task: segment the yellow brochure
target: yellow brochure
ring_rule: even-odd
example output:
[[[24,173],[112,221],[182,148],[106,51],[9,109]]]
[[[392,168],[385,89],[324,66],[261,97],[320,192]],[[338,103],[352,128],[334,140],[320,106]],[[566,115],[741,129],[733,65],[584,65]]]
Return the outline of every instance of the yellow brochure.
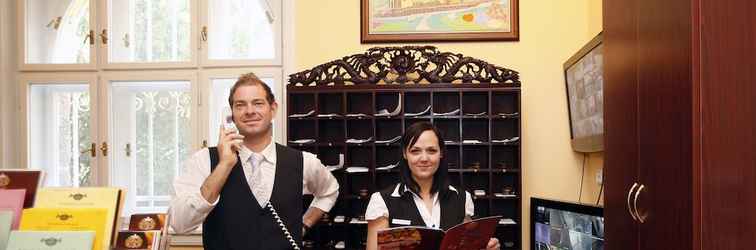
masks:
[[[24,210],[19,228],[20,231],[94,231],[95,235],[94,246],[93,250],[102,250],[110,248],[103,240],[106,234],[107,216],[107,210],[99,208],[30,208]]]
[[[81,188],[41,188],[36,195],[35,208],[99,208],[106,209],[106,213],[107,222],[103,239],[104,244],[101,249],[106,250],[111,246],[114,240],[114,236],[117,232],[118,220],[125,194],[121,189],[109,187],[85,187]]]

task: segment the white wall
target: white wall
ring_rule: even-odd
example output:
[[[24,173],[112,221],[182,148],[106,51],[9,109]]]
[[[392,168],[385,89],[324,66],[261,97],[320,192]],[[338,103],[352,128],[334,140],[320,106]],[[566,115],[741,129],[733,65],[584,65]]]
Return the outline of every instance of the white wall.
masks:
[[[18,122],[17,113],[17,86],[16,77],[17,67],[16,36],[15,32],[16,26],[16,1],[8,0],[0,1],[0,168],[14,168],[18,165],[17,158],[18,151],[14,146],[20,137],[16,135]]]

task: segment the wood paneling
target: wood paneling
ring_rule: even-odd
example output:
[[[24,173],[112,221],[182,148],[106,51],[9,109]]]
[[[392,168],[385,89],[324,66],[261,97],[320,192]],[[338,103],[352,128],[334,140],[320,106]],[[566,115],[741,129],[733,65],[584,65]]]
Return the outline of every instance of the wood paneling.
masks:
[[[636,24],[637,18],[636,12],[637,8],[635,1],[613,0],[605,0],[603,5],[604,21],[604,57],[605,67],[604,71],[605,133],[605,180],[606,189],[604,206],[606,219],[605,230],[606,249],[638,249],[638,237],[637,226],[629,214],[626,203],[626,199],[630,188],[637,179],[638,152],[637,137],[637,34]]]
[[[756,7],[756,2],[749,0],[734,0],[730,1],[701,1],[701,70],[700,74],[702,154],[701,175],[702,226],[702,249],[746,249],[753,248],[753,241],[756,230],[756,167],[756,132],[756,57],[756,16],[752,14]]]
[[[605,102],[607,197],[605,213],[607,221],[606,236],[608,249],[750,249],[756,227],[756,177],[756,132],[756,67],[756,33],[753,24],[756,18],[751,12],[756,8],[756,3],[746,0],[720,1],[702,0],[630,1],[604,0],[605,72]],[[646,187],[639,197],[638,212],[646,217],[646,222],[641,224],[631,220],[626,207],[628,187],[637,181]]]
[[[646,187],[639,195],[638,211],[642,216],[647,215],[646,222],[639,225],[639,249],[691,249],[692,237],[692,158],[691,153],[692,117],[691,26],[691,17],[690,0],[641,0],[638,6],[638,98],[639,182]]]

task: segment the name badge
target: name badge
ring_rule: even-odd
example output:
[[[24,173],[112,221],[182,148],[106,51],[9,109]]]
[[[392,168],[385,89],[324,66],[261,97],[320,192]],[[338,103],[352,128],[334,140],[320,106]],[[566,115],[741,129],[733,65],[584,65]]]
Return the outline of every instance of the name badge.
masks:
[[[411,221],[410,220],[396,219],[392,219],[392,223],[394,224],[403,225],[411,225]]]

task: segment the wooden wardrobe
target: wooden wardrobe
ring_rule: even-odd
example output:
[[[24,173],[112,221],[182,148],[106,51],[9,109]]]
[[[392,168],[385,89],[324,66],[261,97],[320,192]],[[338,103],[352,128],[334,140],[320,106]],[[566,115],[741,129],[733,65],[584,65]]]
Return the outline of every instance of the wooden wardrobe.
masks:
[[[629,249],[753,249],[756,238],[756,129],[756,18],[756,1],[748,0],[603,0],[605,65],[605,97],[606,249],[618,250]]]

